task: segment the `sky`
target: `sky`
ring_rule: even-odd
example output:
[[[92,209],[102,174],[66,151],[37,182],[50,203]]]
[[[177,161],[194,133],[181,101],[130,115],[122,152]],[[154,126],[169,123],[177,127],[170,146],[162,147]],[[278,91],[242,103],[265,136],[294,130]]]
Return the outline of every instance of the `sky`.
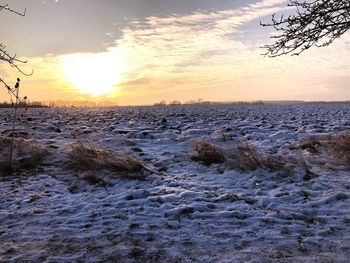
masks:
[[[26,8],[26,17],[21,17],[2,10],[0,14],[0,43],[6,44],[8,52],[29,61],[20,68],[28,73],[34,68],[34,75],[26,77],[4,63],[0,63],[0,76],[8,82],[14,84],[17,77],[21,78],[21,93],[27,95],[31,101],[64,100],[78,101],[83,100],[110,101],[123,105],[142,105],[151,104],[163,100],[170,102],[176,100],[183,102],[200,99],[212,101],[298,100],[350,100],[350,93],[348,90],[349,74],[350,37],[347,33],[327,48],[315,48],[298,56],[286,56],[275,58],[264,57],[262,46],[267,43],[271,43],[270,37],[274,31],[260,26],[260,21],[269,22],[273,13],[287,13],[287,0],[97,0],[13,0],[6,2],[0,0],[0,4],[9,4],[11,8],[21,12]],[[0,87],[0,102],[9,99],[6,89]]]

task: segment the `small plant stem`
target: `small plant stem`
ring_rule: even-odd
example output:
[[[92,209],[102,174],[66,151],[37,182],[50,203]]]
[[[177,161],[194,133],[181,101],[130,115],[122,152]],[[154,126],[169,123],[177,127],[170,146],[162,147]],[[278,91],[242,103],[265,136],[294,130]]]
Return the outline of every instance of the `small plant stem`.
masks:
[[[17,115],[17,110],[19,94],[19,85],[16,90],[16,101],[14,107],[14,117],[12,131],[11,147],[10,150],[10,167],[12,168],[13,155],[14,141],[14,135],[16,123]]]

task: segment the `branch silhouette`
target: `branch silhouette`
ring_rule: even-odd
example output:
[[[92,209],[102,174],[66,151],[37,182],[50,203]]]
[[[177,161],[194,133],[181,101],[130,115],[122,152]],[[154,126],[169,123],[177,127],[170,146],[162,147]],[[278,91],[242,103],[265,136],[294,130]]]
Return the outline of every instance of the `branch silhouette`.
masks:
[[[29,76],[33,74],[33,70],[29,73],[24,72],[20,67],[20,64],[24,64],[28,62],[25,60],[18,59],[16,54],[12,55],[7,51],[6,47],[7,46],[2,43],[0,43],[0,61],[6,62],[7,63],[12,67],[14,68],[22,74],[26,76]],[[10,8],[8,4],[0,4],[0,11],[4,10],[15,14],[21,16],[25,16],[26,14],[26,9],[24,9],[23,13],[18,12]],[[1,80],[2,83],[7,87],[9,86],[3,81],[5,80]]]
[[[20,13],[8,7],[10,6],[7,4],[6,5],[0,4],[0,11],[4,10],[3,9],[16,14],[21,16],[25,16],[26,14],[26,9],[24,9],[23,13]]]
[[[330,45],[336,39],[343,35],[350,27],[350,0],[320,0],[306,1],[290,0],[288,6],[296,9],[296,13],[292,15],[276,17],[276,14],[272,15],[272,23],[259,23],[265,27],[273,27],[277,33],[271,37],[275,42],[262,47],[267,50],[265,55],[271,57],[275,57],[287,54],[295,55],[299,55],[313,46],[322,47]]]

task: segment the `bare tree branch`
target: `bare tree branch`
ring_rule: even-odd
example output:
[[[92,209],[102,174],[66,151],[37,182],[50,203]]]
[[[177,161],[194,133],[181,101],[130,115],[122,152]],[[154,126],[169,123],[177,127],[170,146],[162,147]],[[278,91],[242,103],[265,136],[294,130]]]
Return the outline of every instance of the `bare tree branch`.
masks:
[[[26,9],[24,9],[23,13],[20,13],[8,7],[10,6],[7,4],[6,5],[0,4],[0,11],[4,10],[3,9],[16,14],[21,16],[25,16],[26,14]]]
[[[17,58],[17,55],[10,55],[6,48],[6,46],[2,43],[0,43],[0,61],[2,61],[6,62],[12,67],[19,71],[22,74],[26,76],[29,76],[33,74],[33,69],[31,73],[26,73],[20,68],[20,64],[24,64],[28,62]],[[8,4],[0,4],[0,11],[5,10],[20,16],[25,16],[26,14],[26,8],[23,13],[20,13],[10,8]],[[1,82],[4,84],[4,82],[2,81],[0,81]]]
[[[350,0],[317,0],[307,1],[289,0],[288,6],[296,8],[296,13],[287,17],[283,16],[276,18],[275,13],[272,17],[272,23],[260,23],[265,27],[271,27],[275,29],[277,33],[271,37],[276,41],[272,44],[268,44],[263,47],[268,51],[264,55],[275,57],[287,54],[298,55],[314,46],[321,47],[327,46],[346,32],[350,27]]]

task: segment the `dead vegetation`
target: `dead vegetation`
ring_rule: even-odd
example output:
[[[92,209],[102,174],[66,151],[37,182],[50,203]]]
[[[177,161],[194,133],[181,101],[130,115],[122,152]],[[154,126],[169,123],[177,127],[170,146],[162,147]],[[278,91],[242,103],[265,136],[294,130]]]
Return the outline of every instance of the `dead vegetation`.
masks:
[[[284,176],[288,176],[297,171],[302,171],[305,175],[304,179],[306,180],[317,176],[310,170],[306,159],[302,156],[298,154],[293,157],[287,155],[275,154],[269,154],[261,151],[244,139],[238,138],[236,146],[227,149],[206,141],[196,141],[193,148],[195,153],[192,159],[207,165],[214,163],[224,163],[227,168],[245,172],[250,171],[254,171],[258,169],[263,169],[274,172],[278,172]],[[304,150],[309,152],[311,161],[319,162],[321,156],[338,164],[350,167],[350,132],[344,132],[339,134],[319,136],[311,136],[290,147],[290,150]]]
[[[332,158],[336,163],[350,167],[350,132],[344,132],[337,134],[331,135],[327,135],[315,137],[316,136],[309,137],[299,143],[291,149],[300,149],[305,150],[315,155],[323,155]]]
[[[237,140],[237,146],[230,148],[224,148],[214,144],[214,143],[203,140],[197,140],[192,143],[192,147],[194,151],[194,155],[192,156],[192,160],[196,161],[208,166],[214,163],[224,163],[227,168],[245,172],[254,171],[260,168],[263,169],[280,172],[285,175],[290,175],[292,171],[291,161],[285,157],[266,154],[262,154],[259,150],[244,139]]]
[[[121,178],[132,179],[144,179],[146,178],[142,175],[142,171],[146,170],[144,163],[140,160],[124,152],[119,152],[113,151],[96,146],[90,143],[84,142],[78,140],[71,145],[68,154],[70,161],[69,167],[73,169],[79,170],[90,171],[97,171],[105,169],[114,172],[117,176]]]
[[[10,174],[14,172],[21,172],[30,170],[35,168],[39,166],[47,154],[47,151],[37,143],[33,141],[27,140],[23,138],[14,138],[12,166],[10,160],[11,142],[12,138],[5,136],[0,136],[0,175],[6,175]]]
[[[294,149],[299,149],[306,150],[309,152],[314,154],[319,153],[319,148],[321,144],[321,143],[318,138],[314,136],[311,136],[298,143],[296,147],[291,147],[292,151]]]
[[[247,142],[241,142],[236,148],[229,150],[229,151],[226,157],[226,161],[228,165],[231,169],[236,169],[244,171],[253,171],[263,166],[263,161],[264,161],[263,157],[259,154],[255,147],[254,147]]]
[[[274,172],[278,172],[285,176],[288,176],[292,174],[295,167],[299,166],[298,161],[285,156],[262,153],[255,147],[245,140],[241,140],[238,144],[236,148],[230,150],[226,162],[229,168],[242,171],[254,171],[258,169],[263,169]]]
[[[328,142],[329,146],[334,157],[338,158],[343,164],[349,166],[350,168],[350,131],[345,133],[333,136],[330,136],[330,140]]]
[[[193,141],[192,146],[196,154],[192,156],[192,160],[197,161],[207,166],[208,166],[214,163],[221,163],[225,162],[225,157],[223,151],[217,146],[207,141],[201,140],[195,140],[197,141]]]

